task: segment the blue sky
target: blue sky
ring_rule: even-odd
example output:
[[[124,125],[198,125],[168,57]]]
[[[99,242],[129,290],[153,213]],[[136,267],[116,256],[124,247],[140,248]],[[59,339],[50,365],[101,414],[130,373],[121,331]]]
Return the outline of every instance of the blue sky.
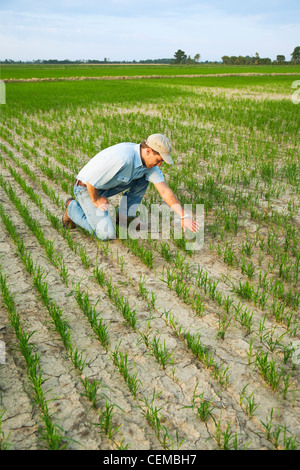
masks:
[[[257,51],[261,57],[270,57],[273,61],[279,53],[285,55],[288,61],[295,47],[300,45],[300,2],[292,0],[281,1],[277,0],[229,0],[225,1],[211,0],[207,1],[187,0],[70,0],[0,0],[0,59],[26,60],[47,59],[82,59],[137,60],[163,58],[172,58],[176,50],[181,49],[193,58],[198,52],[201,56],[201,61],[210,60],[220,61],[223,55],[254,55]]]

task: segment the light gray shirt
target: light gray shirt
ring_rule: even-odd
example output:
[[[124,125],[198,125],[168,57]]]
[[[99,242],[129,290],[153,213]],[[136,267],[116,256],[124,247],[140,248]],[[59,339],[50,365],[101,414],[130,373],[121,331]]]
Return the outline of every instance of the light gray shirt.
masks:
[[[160,170],[156,165],[154,168],[148,169],[143,165],[140,154],[140,144],[130,143],[120,143],[103,150],[94,156],[81,170],[76,178],[86,184],[87,182],[98,189],[109,189],[124,185],[128,185],[131,181],[144,177],[150,182],[156,184],[164,181],[164,176]]]

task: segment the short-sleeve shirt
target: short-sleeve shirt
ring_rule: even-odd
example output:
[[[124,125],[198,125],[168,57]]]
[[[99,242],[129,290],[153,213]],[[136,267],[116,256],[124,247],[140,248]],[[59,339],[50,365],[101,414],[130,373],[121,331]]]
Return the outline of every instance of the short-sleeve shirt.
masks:
[[[164,181],[164,177],[158,166],[149,169],[143,165],[140,154],[140,144],[125,142],[106,148],[94,156],[81,170],[76,178],[86,184],[87,182],[98,189],[109,189],[121,186],[126,186],[132,181],[143,177],[150,182],[156,184]]]

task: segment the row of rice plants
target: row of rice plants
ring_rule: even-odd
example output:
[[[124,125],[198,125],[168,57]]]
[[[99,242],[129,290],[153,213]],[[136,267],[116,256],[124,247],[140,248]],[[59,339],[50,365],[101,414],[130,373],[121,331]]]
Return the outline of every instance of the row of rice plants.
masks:
[[[8,285],[7,278],[0,265],[0,287],[3,300],[7,310],[10,322],[15,332],[16,337],[18,341],[19,348],[24,358],[28,370],[27,375],[31,384],[35,402],[40,410],[42,425],[38,430],[41,440],[45,442],[46,447],[52,450],[66,449],[69,443],[64,430],[56,423],[53,417],[53,413],[49,409],[49,403],[51,399],[46,400],[46,395],[43,390],[43,385],[46,379],[44,378],[39,355],[35,350],[32,340],[33,332],[28,333],[22,324],[21,318],[16,308],[15,302]],[[2,214],[2,206],[0,206],[1,216]],[[20,243],[20,249],[23,250]],[[7,441],[5,446],[8,447]]]
[[[211,298],[215,298],[215,296],[216,286],[212,283],[211,283],[207,277],[207,272],[205,277],[202,276],[201,281],[204,288],[205,293],[207,293],[207,281],[209,281],[208,283],[209,287],[209,294]],[[225,333],[224,329],[226,324],[226,328],[228,327],[228,323],[223,319],[223,321],[219,321],[219,336],[223,337],[224,338]],[[244,315],[240,314],[240,318],[241,318],[243,323],[247,325],[249,329],[249,314],[245,315],[245,309],[243,314]],[[179,281],[177,285],[179,286],[183,286],[186,285],[182,283],[183,279],[182,276],[182,272],[178,274],[180,275]],[[286,351],[291,355],[293,349],[287,347]],[[222,382],[224,379],[223,374],[224,376],[224,372],[222,370],[221,377]],[[199,284],[199,280],[200,278],[198,276],[198,286]],[[284,394],[286,394],[286,390],[284,388]],[[288,357],[288,354],[285,354],[285,357]],[[211,360],[210,361],[209,365],[212,365]],[[227,304],[228,306],[228,299],[226,299]],[[203,279],[205,282],[205,284],[203,284]],[[180,296],[180,291],[178,291],[178,292]],[[121,305],[121,309],[124,308]],[[214,368],[213,370],[219,370]],[[281,342],[279,344],[281,347]],[[219,302],[217,303],[220,303],[220,299]],[[116,292],[115,295],[116,297]]]
[[[88,357],[74,344],[71,338],[70,328],[67,321],[63,319],[64,311],[57,305],[56,300],[52,301],[48,293],[48,284],[45,280],[47,274],[40,265],[34,263],[30,253],[25,247],[16,228],[6,213],[1,203],[0,208],[0,215],[3,223],[17,247],[17,252],[27,271],[33,277],[33,283],[39,294],[41,299],[49,314],[57,332],[61,338],[62,342],[73,365],[79,374],[81,382],[85,390],[84,394],[91,402],[95,408],[96,395],[101,391],[101,381],[90,381],[84,374],[84,369],[89,361]],[[119,442],[115,441],[114,434],[119,429],[112,425],[113,410],[118,405],[112,404],[106,399],[105,407],[100,407],[99,412],[99,425],[101,429],[112,442],[119,448],[123,449],[123,439]],[[56,427],[47,422],[49,429],[49,433],[43,435],[53,447],[60,448],[62,447],[63,438],[57,432]],[[106,396],[103,392],[102,398]],[[43,415],[47,412],[43,410]],[[52,431],[53,437],[51,436]]]
[[[199,352],[199,349],[198,350]]]
[[[136,243],[135,242],[135,244],[136,244]]]
[[[93,330],[97,335],[104,347],[108,349],[108,326],[103,324],[102,319],[98,317],[95,307],[91,307],[88,295],[81,290],[80,285],[77,285],[76,294],[76,299],[79,305],[88,317],[92,325]],[[119,296],[116,289],[109,281],[105,281],[109,297],[129,322],[131,326],[135,329],[134,313],[130,307],[127,299]],[[65,341],[65,346],[70,348],[73,353],[71,357],[75,362],[78,367],[84,368],[86,361],[78,351],[69,345],[69,331],[64,323],[65,328],[62,328],[60,323],[58,327]],[[24,218],[26,224],[29,220],[28,226],[32,229],[38,240],[45,249],[46,255],[48,250],[44,247],[50,242],[45,237],[40,235],[43,231],[40,225],[32,219],[27,209]],[[175,444],[166,427],[167,426],[159,426],[160,421],[156,421],[156,429],[157,436],[163,446],[167,448],[172,448]],[[2,187],[7,190],[10,197],[22,215],[25,207],[17,197],[9,184],[1,181]],[[47,283],[43,283],[42,278],[44,273],[38,269],[37,285],[43,295],[43,299],[48,305],[47,288]],[[131,375],[126,375],[125,380],[134,397],[136,398],[137,387],[132,387],[133,383],[137,383],[136,377],[133,379]],[[84,386],[87,387],[86,393],[91,399],[91,389],[95,392],[96,388],[91,385],[87,379],[82,379]],[[48,257],[49,261],[56,267],[58,266],[52,261],[59,257],[55,249],[50,257]],[[95,276],[98,281],[101,279],[101,271],[95,266],[94,271]],[[122,367],[116,360],[116,350],[112,354],[114,362],[122,371]],[[106,413],[110,413],[112,410],[111,406],[106,405]],[[144,397],[138,400],[146,404],[149,402]],[[162,356],[161,350],[157,356],[158,362]],[[112,438],[113,434],[109,432],[108,437]],[[118,351],[119,354],[123,354],[127,358],[127,353],[121,353]],[[32,190],[28,192],[32,197]],[[38,231],[34,230],[38,225]],[[35,203],[37,198],[33,198]],[[176,441],[178,445],[178,437]],[[164,432],[162,435],[162,428]],[[22,186],[24,190],[24,184]]]

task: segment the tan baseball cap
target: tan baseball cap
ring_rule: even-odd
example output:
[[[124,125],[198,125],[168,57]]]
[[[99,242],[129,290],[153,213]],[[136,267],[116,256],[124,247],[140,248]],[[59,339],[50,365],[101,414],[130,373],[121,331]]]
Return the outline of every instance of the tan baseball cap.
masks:
[[[157,151],[166,163],[170,164],[174,164],[173,160],[170,155],[172,148],[171,144],[168,138],[164,135],[157,133],[158,134],[153,134],[148,137],[146,141],[146,144],[153,150]]]

